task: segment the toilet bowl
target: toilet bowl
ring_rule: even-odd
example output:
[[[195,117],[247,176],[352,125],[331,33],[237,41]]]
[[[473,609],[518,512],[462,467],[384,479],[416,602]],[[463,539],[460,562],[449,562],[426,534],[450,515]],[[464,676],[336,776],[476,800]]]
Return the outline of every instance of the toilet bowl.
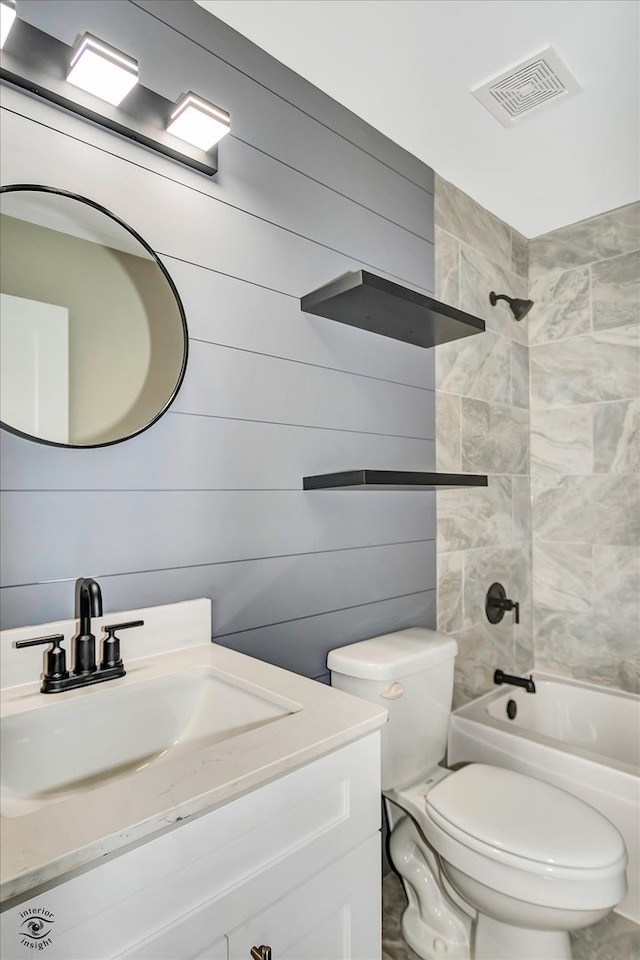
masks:
[[[402,920],[403,935],[413,950],[426,960],[571,960],[569,932],[600,920],[625,897],[627,855],[621,835],[597,810],[558,788],[513,771],[484,764],[469,764],[453,772],[438,764],[444,754],[453,682],[454,640],[422,628],[413,628],[332,651],[328,660],[333,686],[388,706],[389,721],[382,733],[382,783],[391,830],[389,846],[392,862],[403,880],[409,903]]]

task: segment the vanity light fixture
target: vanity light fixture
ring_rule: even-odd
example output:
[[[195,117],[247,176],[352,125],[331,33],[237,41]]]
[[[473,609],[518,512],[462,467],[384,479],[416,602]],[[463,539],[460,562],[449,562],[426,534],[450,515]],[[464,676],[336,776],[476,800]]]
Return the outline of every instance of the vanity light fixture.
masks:
[[[138,83],[138,61],[97,37],[85,32],[77,45],[72,47],[18,17],[13,24],[5,46],[0,52],[0,81],[19,88],[29,95],[39,97],[153,151],[212,177],[218,170],[218,141],[230,128],[229,113],[191,92],[176,103]],[[204,121],[216,132],[194,136],[185,130],[195,118],[201,125]],[[14,6],[13,0],[0,0],[4,25],[5,10]]]
[[[7,38],[15,20],[16,14],[15,0],[0,0],[0,50],[4,47]]]
[[[138,82],[138,64],[136,60],[86,32],[75,48],[69,66],[66,78],[68,82],[116,106],[120,104],[124,98]]]
[[[169,133],[205,151],[209,150],[223,138],[230,130],[230,117],[228,113],[217,106],[197,96],[194,92],[190,92],[180,99],[175,109],[171,114],[171,121],[167,128]]]

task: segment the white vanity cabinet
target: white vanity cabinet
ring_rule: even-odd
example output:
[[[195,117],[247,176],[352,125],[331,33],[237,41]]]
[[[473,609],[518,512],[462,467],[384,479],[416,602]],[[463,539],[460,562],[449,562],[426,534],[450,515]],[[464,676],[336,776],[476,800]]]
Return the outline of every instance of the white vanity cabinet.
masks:
[[[272,960],[373,960],[380,955],[380,782],[379,733],[375,732],[297,769],[292,755],[292,771],[213,810],[180,822],[182,811],[172,811],[164,832],[107,857],[56,885],[36,889],[29,898],[11,906],[2,914],[2,958],[8,960],[39,954],[57,960],[104,958],[250,960],[252,947],[270,946]],[[24,935],[25,922],[38,913],[50,921],[48,943],[40,949]]]

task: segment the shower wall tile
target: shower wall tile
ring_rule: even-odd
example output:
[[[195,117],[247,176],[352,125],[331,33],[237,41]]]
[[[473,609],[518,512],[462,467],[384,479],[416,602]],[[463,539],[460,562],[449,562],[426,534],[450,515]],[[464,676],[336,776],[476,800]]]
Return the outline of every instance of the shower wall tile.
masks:
[[[483,334],[476,335],[438,347],[436,354],[436,379],[437,389],[456,394],[499,403],[511,403],[511,345],[508,340],[486,330]]]
[[[531,402],[533,407],[557,407],[566,405],[633,398],[638,397],[640,361],[638,338],[639,327],[632,325],[560,341],[532,346],[530,350]]]
[[[439,554],[451,551],[466,550],[488,546],[511,546],[513,542],[512,478],[507,476],[490,477],[487,488],[474,488],[470,490],[443,490],[437,494],[437,548]]]
[[[444,472],[461,472],[462,468],[461,451],[461,400],[459,396],[441,391],[437,391],[436,398],[436,435],[438,439],[436,447],[436,460],[437,470]]]
[[[565,542],[636,547],[640,540],[640,478],[636,475],[595,475],[580,477],[563,477],[554,485],[542,491],[537,490],[534,476],[534,493],[532,507],[532,520],[535,542],[544,541]]]
[[[529,294],[535,305],[528,316],[529,324],[529,341],[531,345],[565,338],[591,332],[590,274],[588,267],[580,267],[560,273],[543,274],[531,283]]]
[[[599,404],[594,406],[593,433],[594,462],[593,467],[595,473],[625,473],[636,474],[640,472],[640,397],[634,400]]]
[[[640,249],[640,203],[634,203],[546,234],[529,242],[530,278],[534,280],[544,272],[565,270],[575,266],[591,263]]]
[[[637,544],[631,547],[603,545],[594,545],[594,606],[600,616],[614,620],[623,620],[640,622],[640,597],[638,591],[640,580],[640,550]]]
[[[489,475],[489,487],[437,493],[439,610],[438,627],[457,638],[460,648],[456,666],[455,702],[459,704],[492,688],[494,668],[514,670],[518,662],[530,668],[532,657],[532,606],[530,598],[531,530],[529,470],[529,399],[528,318],[518,324],[505,302],[490,306],[489,291],[527,299],[528,241],[446,181],[436,177],[436,274],[440,298],[486,320],[485,333],[436,348],[436,461],[439,468],[484,473]],[[504,582],[522,605],[522,624],[516,628],[510,615],[494,627],[487,621],[484,609],[486,590],[493,581]]]
[[[552,543],[536,542],[532,548],[532,569],[533,595],[538,606],[564,614],[592,614],[594,584],[594,549],[591,544],[581,543]]]
[[[511,269],[526,280],[528,279],[529,265],[529,241],[515,230],[511,229]]]
[[[531,409],[531,470],[538,468],[546,473],[578,475],[590,475],[593,471],[594,406],[589,404],[540,410]]]
[[[632,253],[594,264],[592,270],[593,326],[595,330],[640,323],[640,250]]]
[[[510,373],[511,381],[511,402],[513,406],[520,407],[525,409],[529,409],[529,395],[530,391],[529,378],[529,352],[527,347],[518,343],[512,342],[511,347]]]
[[[500,474],[528,474],[529,452],[529,426],[528,411],[515,407],[488,403],[470,398],[461,398],[461,442],[462,468],[464,472]]]
[[[463,568],[464,556],[462,552],[441,554],[438,558],[437,617],[437,629],[447,634],[454,633],[463,627]]]
[[[435,232],[435,244],[438,251],[435,266],[435,287],[437,299],[453,306],[459,307],[460,299],[460,245],[458,240],[437,226]]]
[[[462,244],[460,254],[460,303],[462,309],[485,320],[487,329],[503,337],[525,344],[527,343],[527,318],[520,322],[516,321],[508,304],[504,301],[498,301],[495,306],[491,305],[489,295],[491,291],[521,299],[527,299],[527,280],[499,264],[492,261],[468,246]]]
[[[468,245],[482,252],[487,258],[506,265],[511,264],[511,232],[508,226],[452,184],[436,175],[435,182],[435,224]]]

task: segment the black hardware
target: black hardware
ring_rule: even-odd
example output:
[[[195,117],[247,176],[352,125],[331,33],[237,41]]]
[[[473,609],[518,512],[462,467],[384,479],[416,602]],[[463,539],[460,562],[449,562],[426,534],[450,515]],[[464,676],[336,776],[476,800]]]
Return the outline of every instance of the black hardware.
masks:
[[[512,720],[516,717],[517,711],[517,704],[515,700],[509,699],[507,703],[506,710],[507,715],[510,720]]]
[[[514,610],[514,622],[518,625],[520,621],[519,612],[519,603],[506,597],[506,592],[502,584],[496,582],[491,585],[487,592],[485,602],[485,609],[486,615],[489,621],[494,624],[498,623],[503,619],[505,612]]]
[[[522,687],[529,693],[536,693],[536,686],[531,675],[527,678],[523,678],[507,674],[500,669],[496,669],[494,673],[494,683],[499,685],[505,683]]]
[[[80,621],[80,631],[74,642],[75,655],[73,672],[75,676],[86,676],[96,671],[95,644],[95,637],[91,632],[91,617],[102,617],[102,597],[100,588],[97,582],[91,578],[79,578],[76,583],[76,616]]]
[[[251,948],[250,955],[253,960],[271,960],[272,956],[272,952],[270,946],[262,945],[258,947],[254,946]]]
[[[491,291],[489,297],[491,305],[495,307],[497,300],[504,300],[508,302],[515,319],[519,322],[527,315],[534,303],[533,301],[512,298],[506,295],[498,295]]]
[[[59,634],[47,636],[16,642],[16,648],[21,648],[50,643],[52,647],[45,654],[45,668],[41,692],[50,692],[48,688],[52,682],[67,680],[69,673],[66,667],[66,653],[61,645],[65,635]]]
[[[100,664],[100,670],[106,670],[121,667],[122,671],[121,675],[125,674],[123,663],[120,657],[120,642],[119,638],[115,636],[115,631],[139,627],[145,624],[143,620],[138,620],[103,626],[108,635],[103,642],[103,653],[102,660]]]

